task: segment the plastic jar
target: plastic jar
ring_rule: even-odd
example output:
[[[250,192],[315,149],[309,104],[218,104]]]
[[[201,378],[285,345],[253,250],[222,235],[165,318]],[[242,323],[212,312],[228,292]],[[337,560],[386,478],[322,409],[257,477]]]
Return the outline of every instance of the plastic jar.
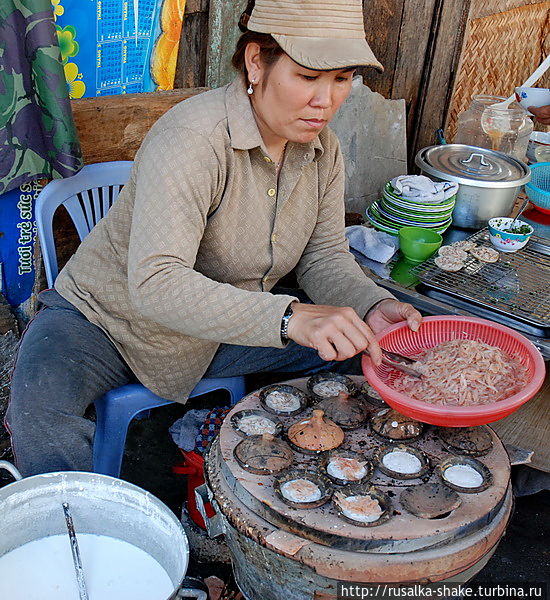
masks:
[[[454,143],[465,144],[495,150],[511,156],[521,161],[525,161],[530,136],[533,130],[533,123],[527,112],[516,102],[512,102],[508,108],[492,108],[494,104],[507,99],[503,97],[486,95],[475,95],[472,100],[471,106],[459,115],[457,132]]]

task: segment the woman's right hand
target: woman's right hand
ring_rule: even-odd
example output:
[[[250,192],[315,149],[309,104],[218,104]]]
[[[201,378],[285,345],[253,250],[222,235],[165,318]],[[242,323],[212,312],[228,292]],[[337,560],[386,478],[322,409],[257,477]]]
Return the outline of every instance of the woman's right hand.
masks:
[[[352,308],[309,304],[292,302],[293,315],[289,321],[288,328],[288,337],[300,345],[316,349],[322,359],[326,361],[336,360],[341,361],[352,357],[368,348],[370,355],[376,363],[380,362],[382,355],[374,333]]]

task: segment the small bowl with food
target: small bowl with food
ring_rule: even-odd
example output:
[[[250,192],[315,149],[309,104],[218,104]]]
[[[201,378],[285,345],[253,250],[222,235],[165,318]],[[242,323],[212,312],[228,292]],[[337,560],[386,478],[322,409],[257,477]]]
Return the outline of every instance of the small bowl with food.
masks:
[[[403,322],[391,326],[376,335],[378,342],[386,350],[416,359],[415,368],[422,373],[420,377],[409,376],[385,364],[375,366],[367,354],[362,360],[363,372],[369,383],[393,409],[420,422],[449,427],[467,427],[490,423],[508,416],[536,394],[544,383],[545,367],[542,355],[530,340],[508,327],[485,319],[457,316],[425,316],[418,331],[414,332]]]
[[[524,221],[516,220],[514,223],[514,219],[505,217],[496,217],[488,220],[488,227],[490,242],[497,250],[504,252],[515,252],[526,245],[534,231],[533,227]]]
[[[392,514],[392,505],[389,496],[380,490],[367,484],[350,484],[338,490],[333,494],[332,501],[334,506],[339,517],[343,520],[354,525],[364,527],[371,527],[380,525],[390,519]]]
[[[274,488],[276,496],[286,504],[297,509],[305,509],[316,508],[326,503],[331,497],[333,493],[333,488],[329,479],[324,475],[318,472],[297,468],[289,468],[276,476],[274,482]]]

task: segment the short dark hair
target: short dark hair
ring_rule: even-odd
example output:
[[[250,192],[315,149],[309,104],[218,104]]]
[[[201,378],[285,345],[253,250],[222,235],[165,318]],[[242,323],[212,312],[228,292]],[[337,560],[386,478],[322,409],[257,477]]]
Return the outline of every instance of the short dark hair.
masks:
[[[270,70],[284,53],[282,48],[270,34],[256,32],[247,30],[242,34],[237,42],[235,51],[232,58],[232,65],[238,71],[243,73],[246,81],[248,77],[245,61],[245,51],[248,44],[255,43],[260,47],[260,57],[262,62],[266,67],[266,76],[269,75]],[[263,83],[266,84],[267,76]]]

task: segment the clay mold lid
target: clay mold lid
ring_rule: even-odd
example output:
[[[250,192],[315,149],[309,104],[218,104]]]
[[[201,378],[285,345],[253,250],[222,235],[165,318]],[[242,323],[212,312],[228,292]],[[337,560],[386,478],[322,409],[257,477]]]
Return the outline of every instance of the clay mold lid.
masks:
[[[289,441],[294,448],[301,452],[317,454],[318,453],[335,449],[343,443],[344,439],[344,432],[336,423],[324,417],[324,411],[316,409],[312,413],[311,417],[300,420],[289,428],[287,434]]]
[[[260,435],[267,433],[276,436],[281,435],[283,428],[282,423],[273,415],[261,410],[241,410],[232,414],[231,419],[232,426],[237,433],[244,437],[252,435]]]
[[[276,384],[262,388],[259,393],[260,402],[263,408],[271,413],[283,416],[292,416],[298,414],[304,410],[309,402],[309,397],[301,390],[293,386],[284,384]]]
[[[400,500],[405,509],[412,514],[421,518],[428,519],[438,519],[448,517],[452,511],[457,509],[461,505],[462,501],[460,497],[455,491],[440,483],[425,483],[425,484],[410,486],[401,493]]]
[[[315,508],[323,505],[330,499],[333,493],[333,489],[329,479],[320,473],[304,469],[297,469],[291,468],[276,476],[274,482],[274,489],[278,498],[291,507],[300,509]]]
[[[270,475],[281,471],[291,465],[293,460],[293,452],[286,442],[269,434],[262,434],[264,435],[250,436],[238,443],[234,450],[234,456],[240,466],[247,471],[260,475]]]
[[[465,493],[478,493],[484,491],[492,485],[493,479],[491,472],[483,463],[474,458],[463,456],[456,456],[444,460],[436,466],[436,471],[444,484],[458,492]]]
[[[425,453],[420,450],[404,444],[396,444],[380,448],[376,454],[377,467],[383,473],[391,477],[404,480],[417,478],[423,476],[430,469],[429,460]]]
[[[357,388],[353,380],[349,376],[328,372],[316,374],[310,377],[307,382],[307,388],[315,401],[320,401],[329,398],[335,398],[341,391],[351,395],[357,392]]]
[[[454,454],[477,457],[486,455],[492,450],[493,444],[492,437],[487,427],[483,426],[456,428],[444,427],[439,427],[438,434],[445,447]]]
[[[360,396],[364,398],[371,404],[378,407],[388,407],[387,403],[383,400],[379,393],[366,381],[360,386]]]
[[[371,427],[374,432],[383,438],[395,441],[407,440],[417,438],[422,434],[423,428],[423,424],[397,412],[396,410],[389,409],[382,409],[374,413],[371,418]]]
[[[331,481],[339,485],[346,485],[352,483],[364,483],[372,476],[373,468],[372,463],[364,456],[351,450],[337,449],[326,454],[321,461],[321,467]]]
[[[391,502],[388,496],[376,488],[371,486],[359,484],[351,484],[336,491],[333,497],[332,501],[340,518],[355,525],[363,527],[371,527],[380,525],[388,520],[391,516]]]
[[[359,427],[364,424],[368,417],[369,411],[365,403],[359,398],[354,397],[346,392],[340,392],[335,398],[326,398],[317,404],[316,408],[324,411],[325,417],[331,420],[344,429],[354,429]]]

